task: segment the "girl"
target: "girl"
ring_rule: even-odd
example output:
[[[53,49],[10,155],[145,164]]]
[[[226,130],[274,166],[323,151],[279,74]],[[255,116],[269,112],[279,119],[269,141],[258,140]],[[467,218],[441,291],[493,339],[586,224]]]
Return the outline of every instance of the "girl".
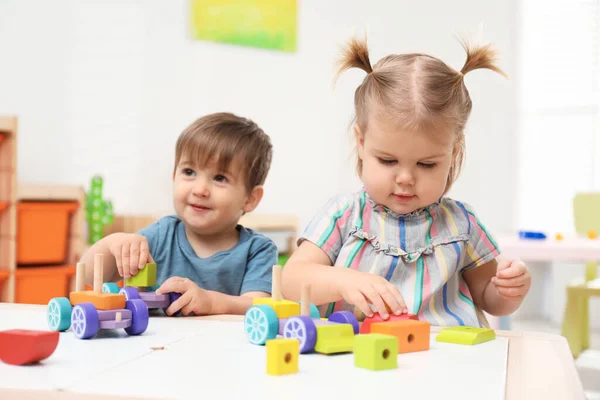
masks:
[[[368,316],[374,315],[370,305],[386,320],[391,312],[397,315],[409,312],[435,325],[488,326],[483,310],[493,315],[508,315],[516,310],[529,290],[531,278],[527,268],[521,261],[496,260],[499,248],[469,205],[444,197],[459,174],[465,150],[464,129],[473,105],[464,82],[464,75],[475,69],[487,69],[505,75],[495,64],[495,53],[490,46],[474,47],[463,44],[467,54],[466,62],[459,72],[438,59],[424,54],[388,55],[371,67],[366,43],[352,39],[341,61],[339,73],[351,68],[361,68],[368,74],[355,92],[354,102],[356,117],[354,127],[357,157],[357,171],[364,188],[355,194],[334,197],[310,223],[299,240],[299,247],[283,270],[283,295],[292,300],[299,300],[302,286],[311,283],[313,300],[317,305],[330,303],[326,314],[343,309],[352,311],[356,307]]]

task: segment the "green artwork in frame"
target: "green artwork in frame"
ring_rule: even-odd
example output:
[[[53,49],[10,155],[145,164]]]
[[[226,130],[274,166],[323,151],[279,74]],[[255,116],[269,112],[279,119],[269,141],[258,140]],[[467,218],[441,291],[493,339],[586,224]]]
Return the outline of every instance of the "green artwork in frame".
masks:
[[[194,39],[207,40],[291,52],[296,52],[297,0],[192,0],[191,22]]]

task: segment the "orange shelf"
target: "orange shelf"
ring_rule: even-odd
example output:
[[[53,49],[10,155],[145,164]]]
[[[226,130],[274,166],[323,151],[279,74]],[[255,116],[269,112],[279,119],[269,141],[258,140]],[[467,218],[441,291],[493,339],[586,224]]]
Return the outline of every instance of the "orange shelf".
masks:
[[[7,201],[0,201],[0,213],[4,211],[4,210],[8,208],[10,203]]]
[[[4,281],[9,277],[9,272],[7,271],[0,271],[0,284]]]
[[[0,133],[0,144],[5,140],[6,136],[4,134]]]
[[[76,265],[62,266],[36,267],[20,267],[16,269],[15,274],[16,286],[15,295],[17,303],[42,304],[47,304],[52,297],[68,297],[69,291],[69,282],[76,272]]]

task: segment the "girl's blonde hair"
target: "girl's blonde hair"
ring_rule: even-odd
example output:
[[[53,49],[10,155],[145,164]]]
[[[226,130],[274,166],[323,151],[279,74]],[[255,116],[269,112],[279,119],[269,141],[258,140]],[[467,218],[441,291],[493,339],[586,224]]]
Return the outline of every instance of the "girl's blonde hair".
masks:
[[[355,92],[354,102],[356,118],[355,129],[359,129],[362,134],[366,134],[370,115],[381,112],[399,127],[413,131],[437,132],[443,129],[450,129],[454,135],[453,159],[445,190],[447,192],[460,173],[465,151],[464,129],[472,108],[472,103],[463,79],[465,74],[476,69],[489,69],[506,77],[505,73],[496,66],[496,51],[489,45],[473,46],[463,41],[461,43],[467,54],[465,64],[459,72],[437,58],[421,53],[387,55],[371,67],[367,43],[353,38],[349,43],[339,61],[338,75],[351,68],[360,68],[368,74]],[[357,157],[357,171],[360,177],[362,173],[362,160]]]

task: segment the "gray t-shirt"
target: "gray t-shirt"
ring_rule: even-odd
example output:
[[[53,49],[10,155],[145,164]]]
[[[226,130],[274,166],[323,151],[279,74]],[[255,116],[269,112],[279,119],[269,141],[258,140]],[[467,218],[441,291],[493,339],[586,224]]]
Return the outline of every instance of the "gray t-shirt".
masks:
[[[157,284],[153,289],[158,288],[164,281],[173,276],[180,276],[194,281],[200,288],[237,296],[247,292],[254,291],[271,292],[272,266],[277,264],[277,248],[273,241],[263,235],[238,225],[237,228],[240,232],[239,241],[233,248],[218,252],[207,258],[198,257],[188,241],[185,231],[184,223],[176,216],[168,216],[137,232],[146,237],[148,241],[150,252],[157,265]]]

